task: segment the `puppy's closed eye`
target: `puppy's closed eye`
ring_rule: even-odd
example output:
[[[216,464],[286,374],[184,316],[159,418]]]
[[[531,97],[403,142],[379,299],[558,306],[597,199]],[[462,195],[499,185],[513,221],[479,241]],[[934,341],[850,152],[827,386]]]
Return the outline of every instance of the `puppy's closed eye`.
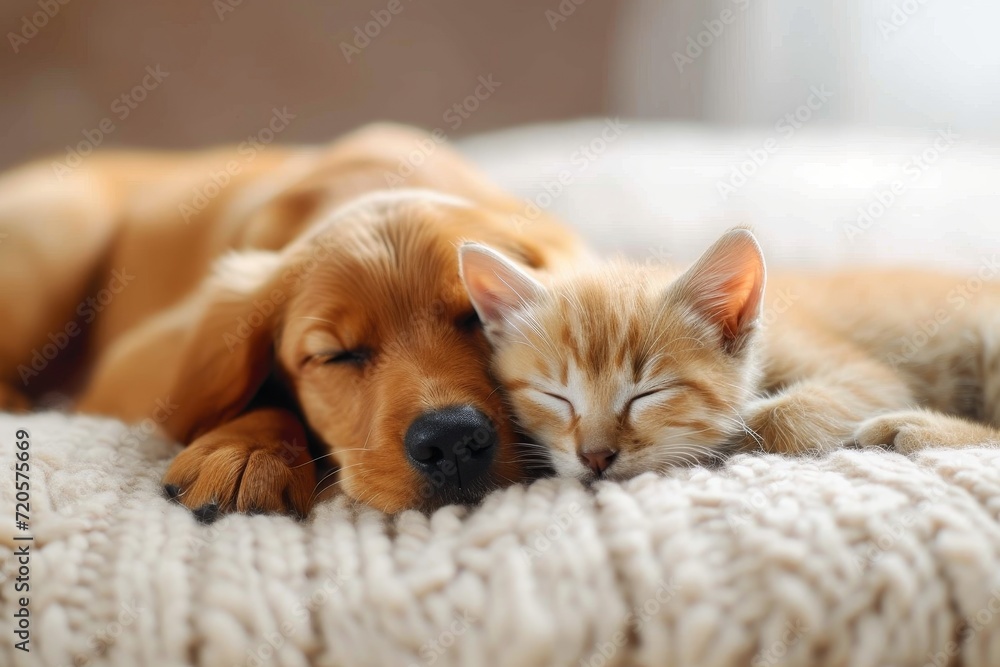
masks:
[[[301,367],[334,365],[359,366],[370,360],[373,354],[371,349],[359,343],[358,339],[350,340],[344,340],[325,329],[314,329],[304,334],[301,340],[299,356]]]
[[[343,364],[361,365],[369,360],[371,356],[371,351],[363,348],[346,350],[318,355],[324,365]]]

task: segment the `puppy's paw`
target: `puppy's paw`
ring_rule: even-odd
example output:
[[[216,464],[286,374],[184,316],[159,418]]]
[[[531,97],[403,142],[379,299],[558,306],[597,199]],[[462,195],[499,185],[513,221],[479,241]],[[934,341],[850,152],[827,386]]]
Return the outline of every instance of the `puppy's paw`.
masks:
[[[963,419],[935,412],[914,410],[889,413],[865,420],[857,429],[854,437],[856,444],[862,447],[881,447],[892,448],[902,453],[910,453],[929,447],[959,447],[1000,442],[1000,435],[993,429],[985,425],[967,421]]]
[[[308,513],[316,481],[314,469],[304,445],[227,437],[209,434],[197,440],[180,453],[172,463],[163,480],[165,493],[169,498],[190,508],[201,522],[210,523],[223,514],[233,512],[258,513],[281,513],[304,517]]]

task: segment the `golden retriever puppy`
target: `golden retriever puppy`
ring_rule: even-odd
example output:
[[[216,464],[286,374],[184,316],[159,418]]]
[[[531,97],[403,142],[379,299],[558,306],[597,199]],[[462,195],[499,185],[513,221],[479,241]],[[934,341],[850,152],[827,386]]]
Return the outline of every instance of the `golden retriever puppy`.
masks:
[[[239,147],[200,153],[96,153],[74,169],[40,161],[0,176],[0,315],[7,329],[0,339],[0,408],[23,408],[54,390],[73,397],[73,410],[153,423],[188,446],[171,464],[164,481],[168,493],[206,521],[228,511],[307,513],[317,493],[317,465],[330,461],[339,471],[338,488],[353,498],[388,512],[478,500],[487,491],[524,477],[516,436],[488,365],[488,347],[459,277],[456,248],[467,239],[491,245],[533,270],[547,271],[577,260],[584,252],[577,238],[545,215],[524,216],[525,204],[503,193],[434,137],[407,128],[381,125],[366,128],[321,148]]]

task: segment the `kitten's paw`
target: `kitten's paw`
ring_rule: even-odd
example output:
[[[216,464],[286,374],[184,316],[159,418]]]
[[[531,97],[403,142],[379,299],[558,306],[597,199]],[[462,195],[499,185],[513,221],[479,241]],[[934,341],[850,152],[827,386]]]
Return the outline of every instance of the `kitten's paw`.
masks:
[[[210,523],[223,514],[231,512],[260,513],[283,513],[303,517],[308,513],[315,484],[314,468],[307,455],[303,464],[298,452],[290,454],[287,443],[206,436],[194,442],[178,455],[169,468],[163,480],[165,493],[170,499],[189,507],[200,521]]]
[[[929,447],[956,447],[1000,443],[1000,434],[990,427],[955,417],[929,411],[914,410],[889,413],[866,420],[856,430],[854,438],[856,444],[862,447],[887,447],[903,453],[910,453]]]
[[[791,454],[817,453],[836,449],[851,432],[850,424],[834,402],[821,394],[801,391],[757,400],[750,405],[745,415],[745,425],[748,430],[742,442],[743,450],[761,450],[772,453]]]

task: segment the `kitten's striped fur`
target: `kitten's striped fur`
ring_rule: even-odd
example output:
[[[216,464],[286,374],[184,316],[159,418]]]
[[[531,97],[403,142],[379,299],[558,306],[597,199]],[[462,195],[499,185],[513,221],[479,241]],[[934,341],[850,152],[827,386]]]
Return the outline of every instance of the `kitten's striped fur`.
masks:
[[[765,271],[761,252],[750,232],[740,228],[727,233],[686,273],[616,262],[584,269],[543,286],[518,266],[484,246],[466,245],[461,249],[463,277],[494,349],[494,368],[523,430],[548,449],[557,474],[582,478],[626,478],[645,471],[705,460],[735,448],[794,453],[826,450],[847,444],[894,446],[906,452],[923,446],[1000,442],[1000,284],[989,279],[1000,270],[995,257],[986,258],[974,278],[911,271],[861,271],[824,275],[771,276],[764,298]]]

